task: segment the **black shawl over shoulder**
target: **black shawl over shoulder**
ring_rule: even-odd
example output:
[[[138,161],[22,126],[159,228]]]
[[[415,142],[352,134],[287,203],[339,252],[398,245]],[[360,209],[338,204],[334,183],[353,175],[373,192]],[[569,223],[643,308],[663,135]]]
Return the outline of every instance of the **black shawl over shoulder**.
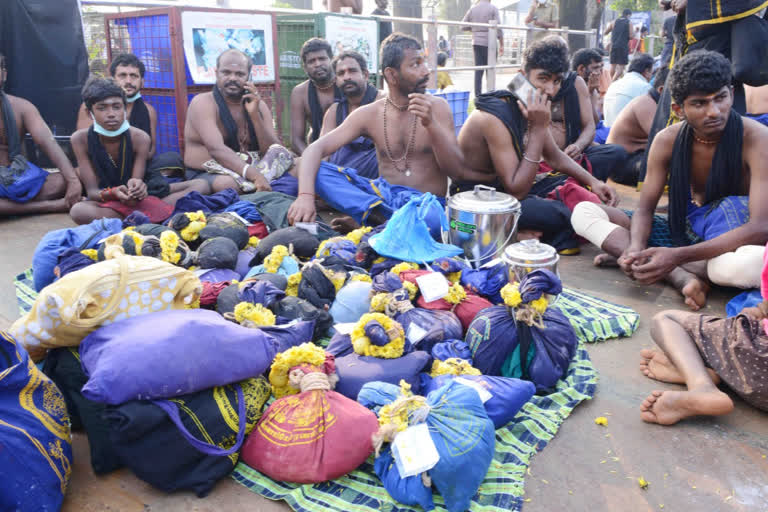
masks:
[[[309,80],[308,87],[308,102],[310,111],[311,133],[311,138],[310,143],[315,141],[319,138],[323,122],[324,112],[320,104],[316,86],[312,80]],[[340,89],[334,84],[334,101],[338,102],[343,99],[343,95]]]
[[[558,102],[563,100],[563,114],[566,130],[566,146],[570,145],[576,142],[581,133],[582,125],[581,114],[578,91],[575,86],[575,82],[578,75],[574,72],[568,72],[564,77],[561,87],[557,94],[551,99],[552,103]]]
[[[490,113],[502,121],[508,130],[512,138],[514,147],[518,158],[522,158],[524,149],[523,144],[524,137],[527,126],[527,122],[517,104],[518,97],[513,93],[507,90],[498,90],[478,95],[475,100],[475,106],[478,110]]]
[[[13,110],[10,104],[10,101],[4,92],[0,88],[0,106],[2,109],[2,119],[6,140],[8,147],[8,160],[13,161],[14,157],[21,153],[21,142],[19,138],[16,122]]]
[[[655,88],[652,88],[648,93],[649,96],[653,99],[656,104],[658,104],[661,95],[659,91]]]
[[[217,105],[219,117],[225,130],[224,143],[231,149],[237,153],[241,151],[238,138],[238,127],[233,117],[230,112],[227,104],[217,86],[213,86],[213,97]],[[246,111],[245,115],[247,124],[249,139],[248,151],[259,151],[259,147],[255,129],[248,113]]]
[[[149,111],[145,103],[141,97],[133,102],[133,105],[129,119],[129,123],[133,127],[140,129],[152,137],[151,129],[151,125]]]
[[[134,160],[134,155],[130,133],[130,129],[125,131],[120,137],[119,158],[113,162],[95,131],[93,125],[88,129],[88,152],[95,172],[99,180],[99,188],[115,187],[126,184],[131,177]]]
[[[742,159],[743,123],[741,116],[735,111],[731,110],[723,135],[716,149],[706,186],[705,204],[732,195],[741,195],[743,187]],[[669,225],[674,242],[679,245],[687,245],[686,225],[688,201],[691,195],[691,169],[692,147],[694,139],[693,128],[684,121],[675,141],[670,167],[669,184]]]
[[[338,103],[336,114],[336,126],[338,127],[345,120],[349,113],[348,101],[345,95]],[[360,106],[369,104],[376,100],[378,94],[378,90],[368,82],[367,87],[361,102]]]

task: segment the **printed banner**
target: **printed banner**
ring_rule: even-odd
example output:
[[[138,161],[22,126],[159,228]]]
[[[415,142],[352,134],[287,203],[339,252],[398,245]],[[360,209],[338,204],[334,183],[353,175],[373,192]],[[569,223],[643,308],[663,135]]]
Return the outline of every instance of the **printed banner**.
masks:
[[[272,25],[272,18],[268,15],[233,13],[183,11],[182,16],[182,27],[184,51],[191,76],[196,84],[215,84],[215,70],[217,57],[226,49],[238,49],[250,56],[253,62],[251,73],[251,80],[256,83],[273,82],[275,78],[275,70]]]
[[[367,62],[369,73],[373,74],[377,72],[378,66],[378,21],[373,19],[360,19],[355,17],[339,16],[326,16],[325,21],[325,27],[326,39],[332,47],[334,56],[338,55],[345,50],[353,50],[364,56]]]

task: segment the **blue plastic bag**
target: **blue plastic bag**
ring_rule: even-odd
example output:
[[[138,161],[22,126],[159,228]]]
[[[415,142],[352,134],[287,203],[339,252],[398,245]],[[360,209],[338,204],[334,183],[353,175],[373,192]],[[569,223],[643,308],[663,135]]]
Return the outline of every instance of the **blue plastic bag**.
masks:
[[[193,309],[152,313],[119,321],[101,328],[87,336],[80,345],[81,363],[89,379],[82,390],[83,396],[93,401],[115,405],[131,400],[143,400],[169,398],[235,382],[262,374],[269,368],[277,352],[278,344],[273,337],[260,330],[243,327],[228,321],[213,311]]]
[[[522,407],[530,400],[535,393],[535,385],[531,382],[514,378],[498,377],[483,375],[461,375],[460,378],[477,383],[488,391],[493,396],[483,403],[488,416],[493,422],[496,430],[508,424]],[[421,374],[421,380],[422,394],[427,394],[454,380],[457,376],[451,375],[443,375],[433,378],[426,374]]]
[[[69,479],[73,460],[72,455],[70,425],[64,397],[54,383],[35,366],[24,348],[7,333],[0,333],[0,429],[0,473],[3,481],[0,493],[0,510],[10,510],[23,512],[56,511],[60,509]]]
[[[380,255],[405,261],[430,262],[440,258],[457,256],[463,253],[462,249],[456,246],[438,243],[433,239],[426,221],[427,215],[434,215],[438,210],[441,228],[447,231],[448,225],[444,212],[436,197],[430,193],[426,193],[419,196],[414,196],[402,207],[393,214],[382,232],[371,237],[369,241],[372,248]]]

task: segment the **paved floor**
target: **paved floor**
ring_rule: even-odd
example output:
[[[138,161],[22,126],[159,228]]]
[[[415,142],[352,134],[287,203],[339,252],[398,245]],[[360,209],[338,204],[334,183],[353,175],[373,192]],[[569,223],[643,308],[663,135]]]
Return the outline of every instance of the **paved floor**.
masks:
[[[679,386],[659,384],[648,380],[638,372],[639,349],[652,346],[648,331],[651,315],[666,308],[683,308],[677,292],[661,284],[645,288],[625,279],[619,270],[598,270],[590,264],[595,251],[587,248],[582,255],[562,259],[561,271],[565,285],[636,309],[641,315],[641,326],[632,338],[605,342],[588,347],[600,377],[596,399],[579,406],[547,448],[534,457],[525,486],[526,512],[635,511],[768,511],[768,416],[736,399],[736,409],[731,415],[717,419],[692,419],[674,427],[647,425],[640,420],[638,406],[652,389],[679,389]],[[73,477],[63,510],[67,512],[106,511],[202,511],[245,510],[261,511],[288,510],[286,504],[267,501],[225,478],[205,500],[188,493],[166,495],[149,487],[124,470],[98,478],[89,469],[87,439],[76,433]],[[0,262],[0,328],[4,328],[18,315],[11,283],[14,275],[28,267],[36,243],[47,230],[72,225],[65,215],[51,215],[0,222],[0,237],[3,257]],[[729,290],[712,294],[706,312],[723,315],[725,301],[736,292]],[[622,187],[623,203],[632,205],[635,193]],[[596,416],[607,416],[608,427],[597,426],[593,421]],[[647,490],[641,490],[636,478],[644,477],[650,484]]]

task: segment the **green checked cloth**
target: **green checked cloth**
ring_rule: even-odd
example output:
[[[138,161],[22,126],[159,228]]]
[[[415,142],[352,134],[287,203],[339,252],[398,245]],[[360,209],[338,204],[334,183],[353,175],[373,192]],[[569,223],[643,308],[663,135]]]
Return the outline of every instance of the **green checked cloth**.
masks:
[[[564,289],[557,299],[553,306],[562,312],[568,319],[573,327],[580,342],[589,343],[606,340],[610,338],[629,337],[635,332],[639,325],[640,316],[637,312],[630,308],[611,303],[595,297],[570,289]]]
[[[496,431],[496,452],[485,480],[473,500],[471,510],[492,512],[521,511],[524,477],[532,456],[543,449],[554,436],[563,422],[580,402],[592,398],[596,387],[597,376],[586,350],[580,345],[564,380],[559,381],[556,392],[546,396],[534,396],[521,410],[510,424]],[[243,463],[238,463],[231,477],[256,493],[273,500],[284,500],[297,512],[335,511],[340,512],[379,512],[420,511],[420,508],[410,508],[395,502],[387,493],[373,470],[373,456],[359,468],[338,480],[312,485],[301,485],[274,481]],[[434,492],[436,510],[445,510],[444,500]]]

